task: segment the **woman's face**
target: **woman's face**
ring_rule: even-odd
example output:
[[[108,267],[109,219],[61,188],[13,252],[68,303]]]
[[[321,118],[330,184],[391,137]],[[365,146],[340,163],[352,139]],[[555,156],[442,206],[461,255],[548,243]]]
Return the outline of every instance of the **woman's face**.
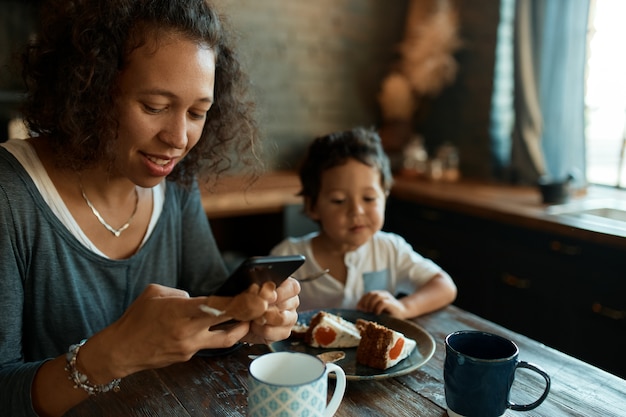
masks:
[[[115,167],[120,175],[143,187],[155,186],[171,173],[177,163],[198,143],[209,110],[214,100],[215,56],[212,50],[180,35],[159,38],[158,42],[148,42],[131,53],[126,66],[119,76],[118,84],[120,94],[116,102],[119,115],[119,136],[115,153]]]
[[[378,231],[382,228],[384,221],[386,195],[381,184],[381,176],[379,170],[353,159],[349,159],[346,163],[324,171],[321,176],[321,186],[317,201],[314,207],[309,208],[308,215],[320,223],[322,235],[335,245],[336,249],[343,251],[349,251],[354,250],[365,243]]]

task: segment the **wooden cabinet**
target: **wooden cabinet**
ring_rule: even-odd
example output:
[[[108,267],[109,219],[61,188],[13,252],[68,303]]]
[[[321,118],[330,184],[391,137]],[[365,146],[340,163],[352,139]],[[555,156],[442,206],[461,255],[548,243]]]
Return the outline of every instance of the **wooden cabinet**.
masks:
[[[275,212],[257,213],[246,212],[231,216],[224,215],[209,219],[216,242],[222,253],[229,269],[235,269],[246,257],[268,255],[272,248],[287,237],[293,237],[302,236],[318,229],[318,225],[303,214],[301,204],[287,204]]]
[[[492,287],[484,277],[493,275],[485,246],[490,244],[483,229],[487,226],[480,221],[468,222],[462,217],[453,213],[390,198],[388,202],[384,229],[397,233],[402,236],[411,244],[417,252],[441,265],[454,278],[459,290],[456,304],[467,310],[486,317],[487,307],[484,301],[491,298],[490,294]]]
[[[531,230],[487,218],[464,214],[460,211],[446,210],[392,197],[388,201],[385,229],[402,235],[424,256],[431,258],[451,274],[460,290],[455,304],[461,307],[616,374],[626,378],[626,257],[626,251],[535,230]]]

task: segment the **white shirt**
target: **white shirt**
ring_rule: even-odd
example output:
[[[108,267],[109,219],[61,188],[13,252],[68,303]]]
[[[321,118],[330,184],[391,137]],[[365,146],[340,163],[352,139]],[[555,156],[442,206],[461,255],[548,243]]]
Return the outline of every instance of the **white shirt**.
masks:
[[[421,256],[403,238],[396,234],[379,231],[366,243],[354,251],[347,253],[344,260],[348,272],[345,286],[331,276],[332,272],[314,281],[302,283],[299,311],[333,308],[355,309],[358,302],[364,294],[373,290],[386,290],[395,296],[399,293],[411,294],[443,270],[432,261]],[[311,241],[319,232],[315,232],[301,237],[285,239],[271,250],[271,255],[303,254],[306,258],[305,263],[292,275],[297,278],[302,278],[323,269],[317,263],[312,252]]]

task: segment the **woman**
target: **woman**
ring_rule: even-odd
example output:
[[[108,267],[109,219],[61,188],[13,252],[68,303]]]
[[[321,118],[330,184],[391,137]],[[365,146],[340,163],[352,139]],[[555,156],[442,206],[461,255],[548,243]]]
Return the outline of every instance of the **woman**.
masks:
[[[119,389],[119,379],[136,372],[187,360],[200,349],[229,347],[239,342],[265,343],[286,338],[297,317],[299,284],[291,278],[277,288],[272,284],[251,287],[237,297],[209,296],[226,279],[226,270],[206,219],[195,180],[202,165],[214,177],[239,162],[230,156],[252,155],[257,135],[250,104],[242,99],[244,79],[223,24],[214,9],[202,0],[64,0],[49,2],[42,12],[41,32],[23,55],[23,73],[29,94],[23,112],[34,137],[9,142],[0,147],[0,296],[0,407],[10,415],[60,415],[92,394]],[[242,322],[224,331],[210,328],[233,317]],[[254,159],[242,156],[243,163],[254,163]]]

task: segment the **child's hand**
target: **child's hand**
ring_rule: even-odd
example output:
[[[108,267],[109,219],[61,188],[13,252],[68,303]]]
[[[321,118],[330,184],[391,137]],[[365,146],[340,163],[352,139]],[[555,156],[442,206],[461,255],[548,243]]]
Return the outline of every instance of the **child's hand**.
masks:
[[[381,290],[376,290],[367,293],[360,299],[357,305],[357,309],[366,312],[377,314],[386,313],[394,317],[402,319],[408,317],[407,313],[408,313],[406,306],[387,291]]]

